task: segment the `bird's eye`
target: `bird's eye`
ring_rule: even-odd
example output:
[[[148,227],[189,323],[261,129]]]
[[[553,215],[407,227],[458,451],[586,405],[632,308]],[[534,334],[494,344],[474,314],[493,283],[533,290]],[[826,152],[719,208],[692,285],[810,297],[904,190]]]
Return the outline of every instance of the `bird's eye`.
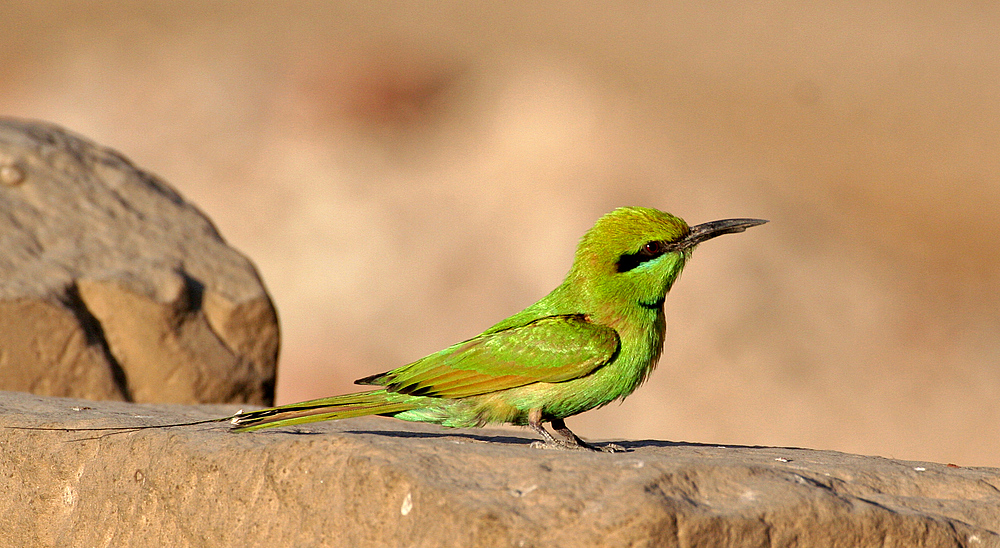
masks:
[[[660,241],[650,241],[644,245],[642,249],[642,253],[646,255],[655,256],[665,253],[665,246],[664,242]]]

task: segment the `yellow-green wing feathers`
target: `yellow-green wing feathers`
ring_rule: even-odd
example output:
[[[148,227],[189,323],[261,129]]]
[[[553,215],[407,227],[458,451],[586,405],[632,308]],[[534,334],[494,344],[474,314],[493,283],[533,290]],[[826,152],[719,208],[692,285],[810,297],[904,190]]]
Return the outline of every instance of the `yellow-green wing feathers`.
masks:
[[[387,391],[418,396],[460,398],[513,388],[537,382],[561,382],[585,376],[611,361],[619,350],[620,340],[615,330],[592,323],[582,314],[543,317],[520,326],[487,333],[453,346],[392,371],[358,380],[357,384],[383,385]]]

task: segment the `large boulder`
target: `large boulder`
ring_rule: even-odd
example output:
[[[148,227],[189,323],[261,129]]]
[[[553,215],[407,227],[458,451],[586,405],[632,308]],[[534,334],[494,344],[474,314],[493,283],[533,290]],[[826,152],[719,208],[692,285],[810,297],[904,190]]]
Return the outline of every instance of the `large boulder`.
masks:
[[[117,153],[48,124],[0,118],[0,389],[33,392],[37,394],[146,402],[248,402],[260,404],[272,403],[279,338],[276,311],[251,261],[227,245],[209,220],[163,181],[139,169]]]
[[[653,441],[616,441],[629,451],[615,454],[540,450],[528,446],[533,437],[527,430],[457,430],[374,417],[232,434],[225,423],[125,432],[20,430],[9,426],[78,427],[123,427],[219,418],[237,411],[234,406],[157,406],[106,402],[94,403],[0,392],[0,542],[6,546],[89,546],[264,547],[280,546],[549,547],[703,546],[708,547],[1000,547],[1000,469],[962,467],[794,448],[729,446]]]

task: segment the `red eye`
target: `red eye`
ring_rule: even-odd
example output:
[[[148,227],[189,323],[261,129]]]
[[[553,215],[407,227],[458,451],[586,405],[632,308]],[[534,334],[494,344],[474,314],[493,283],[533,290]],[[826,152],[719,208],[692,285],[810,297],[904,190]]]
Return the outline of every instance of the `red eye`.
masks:
[[[643,253],[649,255],[657,255],[661,254],[665,251],[665,247],[663,242],[659,241],[650,241],[644,245],[643,249]]]

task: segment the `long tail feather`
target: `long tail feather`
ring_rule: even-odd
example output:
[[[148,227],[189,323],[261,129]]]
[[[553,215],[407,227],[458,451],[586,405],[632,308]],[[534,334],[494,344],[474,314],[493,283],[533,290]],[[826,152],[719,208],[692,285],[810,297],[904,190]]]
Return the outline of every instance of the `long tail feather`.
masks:
[[[266,428],[284,426],[378,414],[392,414],[420,407],[415,401],[420,399],[399,394],[390,394],[383,389],[324,398],[256,411],[237,414],[231,420],[231,429],[240,432],[256,430]]]

